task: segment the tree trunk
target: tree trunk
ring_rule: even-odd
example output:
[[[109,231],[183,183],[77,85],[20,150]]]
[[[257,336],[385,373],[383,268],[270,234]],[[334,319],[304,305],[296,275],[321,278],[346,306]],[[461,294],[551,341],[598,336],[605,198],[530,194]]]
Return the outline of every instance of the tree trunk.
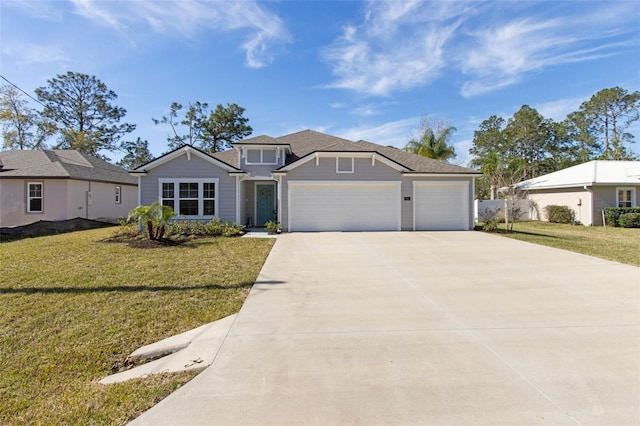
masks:
[[[149,239],[151,240],[155,239],[154,236],[153,229],[153,225],[152,221],[147,221],[147,230]]]

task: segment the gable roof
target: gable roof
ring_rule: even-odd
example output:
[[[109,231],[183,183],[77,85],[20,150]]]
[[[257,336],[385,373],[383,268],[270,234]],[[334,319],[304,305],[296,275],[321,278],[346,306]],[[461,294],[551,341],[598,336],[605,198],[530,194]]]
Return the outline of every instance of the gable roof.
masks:
[[[285,167],[315,152],[348,152],[377,153],[409,170],[405,173],[453,174],[481,174],[480,172],[460,166],[406,152],[400,149],[385,146],[361,140],[357,142],[311,130],[305,130],[280,137],[272,138],[281,143],[285,143],[291,147],[292,154],[286,158]],[[237,162],[237,155],[235,161]]]
[[[516,186],[521,189],[529,190],[578,187],[598,185],[640,185],[640,161],[593,160],[585,163],[574,166],[521,182]]]
[[[286,147],[288,153],[284,166],[278,170],[288,170],[289,166],[301,160],[306,161],[311,153],[362,153],[379,154],[381,158],[398,165],[398,169],[407,174],[453,174],[480,175],[481,173],[475,170],[406,152],[400,149],[380,145],[362,140],[357,142],[311,130],[305,130],[275,138],[265,135],[261,135],[233,143],[234,148],[226,151],[211,153],[207,153],[189,145],[185,145],[129,172],[133,174],[141,174],[182,154],[185,149],[221,167],[231,173],[243,173],[239,168],[238,151],[241,147],[264,146]]]
[[[59,178],[96,181],[136,185],[138,180],[128,174],[126,170],[103,160],[75,150],[13,150],[0,152],[0,162],[2,166],[0,170],[0,178],[32,178],[36,179],[51,178]]]
[[[190,156],[192,154],[208,162],[221,167],[228,172],[243,172],[229,162],[228,162],[216,157],[221,157],[226,152],[218,153],[214,153],[216,156],[211,155],[191,145],[183,145],[147,163],[140,166],[129,172],[134,175],[145,174],[147,171],[178,157],[184,155]],[[237,154],[236,156],[236,164],[237,162]],[[226,155],[231,159],[231,156]]]

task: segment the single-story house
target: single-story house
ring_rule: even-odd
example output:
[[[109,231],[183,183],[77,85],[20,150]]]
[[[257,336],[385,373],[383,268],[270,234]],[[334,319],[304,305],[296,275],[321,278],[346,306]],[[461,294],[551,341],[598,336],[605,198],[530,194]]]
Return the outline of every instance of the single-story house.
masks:
[[[408,153],[398,149],[363,141],[356,142],[309,130],[279,137],[257,136],[234,143],[230,150],[209,155],[191,146],[183,146],[133,170],[131,174],[138,177],[139,203],[144,206],[156,201],[173,208],[177,218],[194,219],[214,218],[260,228],[268,221],[280,221],[283,231],[339,231],[468,230],[473,228],[473,208],[474,178],[480,174],[470,169]]]
[[[544,213],[544,207],[551,205],[562,205],[570,207],[575,213],[576,220],[587,226],[603,225],[603,210],[608,207],[633,207],[638,206],[637,194],[640,189],[640,161],[628,161],[594,160],[535,178],[517,184],[517,188],[526,191],[527,196],[535,206],[533,219],[546,220]]]
[[[54,221],[78,218],[112,220],[128,216],[129,210],[137,206],[137,179],[129,175],[125,169],[118,167],[98,158],[73,150],[12,150],[0,152],[0,227],[11,227],[24,225],[43,220]]]

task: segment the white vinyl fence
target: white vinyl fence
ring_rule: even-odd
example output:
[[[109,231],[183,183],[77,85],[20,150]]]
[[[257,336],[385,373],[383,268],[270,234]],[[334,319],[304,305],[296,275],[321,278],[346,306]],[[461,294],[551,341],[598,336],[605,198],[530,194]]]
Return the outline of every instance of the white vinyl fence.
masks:
[[[512,201],[501,200],[475,200],[474,205],[474,218],[477,223],[483,215],[490,214],[490,212],[495,212],[494,217],[498,219],[504,219],[504,212],[508,202],[508,208],[512,207]],[[522,213],[518,220],[521,221],[525,221],[532,220],[533,214],[533,207],[531,201],[526,199],[515,200],[516,206],[519,207]]]

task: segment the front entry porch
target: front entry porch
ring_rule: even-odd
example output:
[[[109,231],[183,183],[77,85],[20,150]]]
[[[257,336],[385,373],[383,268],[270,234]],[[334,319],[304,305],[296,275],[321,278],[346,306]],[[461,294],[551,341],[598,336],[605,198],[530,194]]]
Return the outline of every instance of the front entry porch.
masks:
[[[242,224],[249,228],[263,228],[268,221],[278,221],[277,202],[277,182],[272,180],[246,180],[241,183],[241,204],[240,208]]]

